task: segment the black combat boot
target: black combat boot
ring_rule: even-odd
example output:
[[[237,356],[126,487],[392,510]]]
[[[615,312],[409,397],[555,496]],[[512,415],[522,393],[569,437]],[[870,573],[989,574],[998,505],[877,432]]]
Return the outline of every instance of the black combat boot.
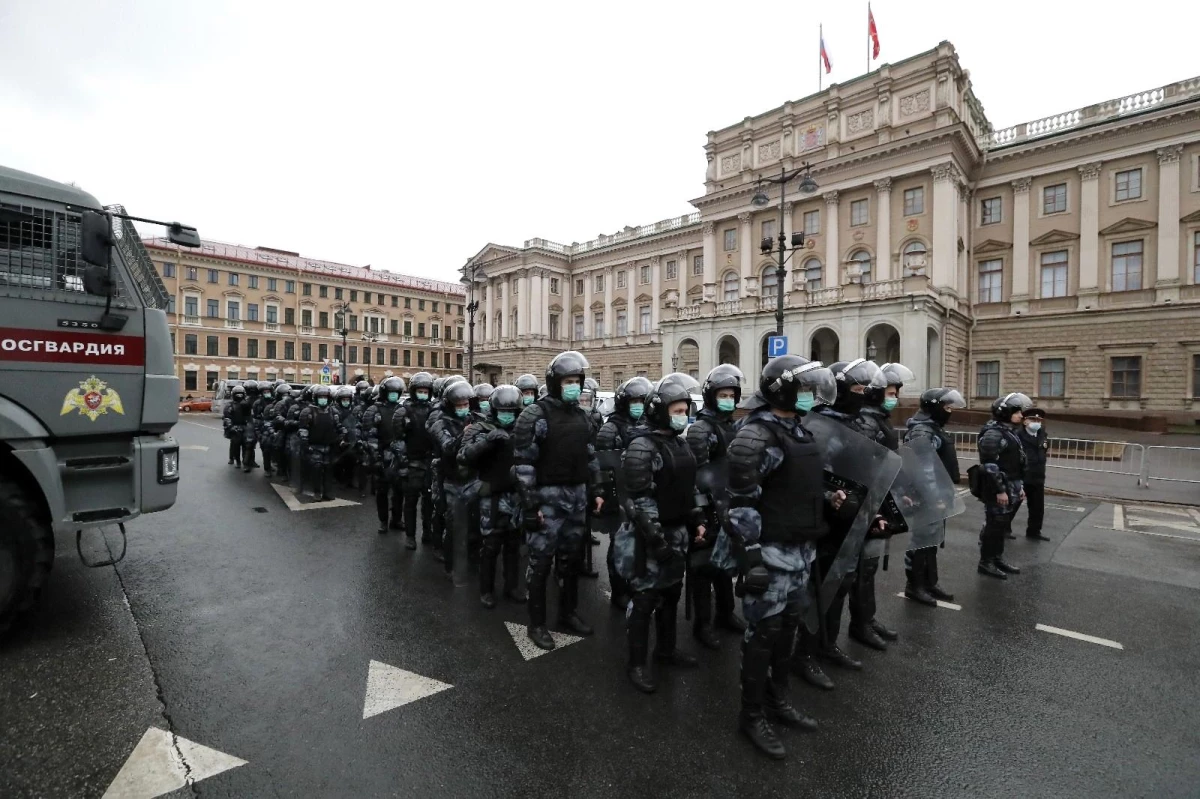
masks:
[[[766,714],[770,719],[789,727],[811,731],[815,731],[818,727],[817,722],[793,706],[789,700],[789,663],[793,653],[797,631],[800,625],[800,612],[797,606],[790,606],[780,615],[781,627],[773,642],[769,680],[766,686],[764,706]]]
[[[937,600],[948,602],[953,602],[954,595],[944,591],[939,585],[938,574],[937,553],[937,549],[932,549],[927,558],[925,564],[926,567],[925,572],[926,577],[925,582],[929,594]]]
[[[722,573],[713,577],[711,581],[713,588],[715,611],[714,626],[719,629],[742,634],[746,629],[746,624],[735,612],[735,602],[732,578]]]
[[[744,643],[741,672],[742,697],[739,718],[739,731],[747,737],[756,748],[773,759],[784,759],[786,751],[767,719],[764,710],[764,700],[773,652],[774,641],[764,633],[765,624],[759,627],[749,641]],[[774,631],[778,636],[778,627]]]
[[[511,541],[504,544],[502,552],[504,597],[516,603],[523,603],[527,601],[527,593],[520,587],[518,566],[519,558],[519,546],[516,541]]]
[[[570,632],[580,636],[591,636],[595,630],[583,620],[576,611],[578,598],[578,575],[571,574],[563,578],[562,588],[559,593],[559,603],[558,626]]]
[[[495,574],[497,562],[497,553],[489,543],[485,542],[481,547],[481,551],[479,573],[481,602],[485,608],[492,609],[496,607],[497,602],[494,594],[495,588]]]
[[[923,548],[912,551],[910,558],[912,568],[906,569],[906,584],[904,592],[905,597],[927,606],[936,607],[936,600],[928,591],[925,584],[927,572],[928,551]]]
[[[994,559],[996,556],[994,544],[990,536],[986,537],[981,537],[980,548],[980,560],[977,567],[978,573],[1002,580],[1007,579],[1007,574],[994,565]]]
[[[650,620],[654,599],[651,594],[635,596],[627,622],[627,637],[629,653],[627,672],[629,679],[638,690],[647,694],[655,692],[657,686],[651,670],[647,665]]]
[[[819,656],[824,660],[840,668],[857,671],[862,669],[862,662],[853,658],[839,648],[835,642],[831,642],[820,651]]]
[[[679,667],[697,667],[698,661],[693,655],[680,651],[677,647],[677,611],[682,585],[678,585],[661,592],[661,600],[655,613],[656,638],[655,661],[667,665]]]
[[[878,651],[887,651],[887,646],[884,640],[876,632],[871,623],[867,623],[851,624],[848,631],[848,635],[852,639],[863,645]]]
[[[534,572],[528,584],[529,594],[527,605],[529,614],[529,621],[527,629],[527,637],[539,648],[545,650],[554,650],[556,645],[546,626],[546,602],[547,574]]]
[[[690,573],[687,578],[690,582],[693,619],[693,636],[703,647],[714,651],[720,649],[720,641],[712,627],[712,621],[711,582],[697,570]]]
[[[1000,556],[996,556],[993,560],[994,566],[1002,572],[1015,575],[1021,573],[1021,569],[1006,562]]]
[[[898,640],[899,636],[898,632],[887,627],[877,620],[872,618],[871,627],[878,636],[882,639],[890,642]]]
[[[791,663],[791,670],[811,685],[826,690],[831,690],[835,687],[834,683],[823,670],[813,654],[819,645],[819,640],[815,634],[811,633],[806,629],[800,629]]]

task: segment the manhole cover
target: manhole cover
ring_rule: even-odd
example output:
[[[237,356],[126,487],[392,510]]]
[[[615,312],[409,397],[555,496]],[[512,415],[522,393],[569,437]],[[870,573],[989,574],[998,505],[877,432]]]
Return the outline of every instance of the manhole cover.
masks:
[[[267,513],[268,509],[264,507],[255,507],[251,509],[257,513]]]

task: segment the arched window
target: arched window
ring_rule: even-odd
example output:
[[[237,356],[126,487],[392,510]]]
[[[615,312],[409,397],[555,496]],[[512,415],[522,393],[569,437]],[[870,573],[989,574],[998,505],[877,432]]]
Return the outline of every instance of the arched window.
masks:
[[[768,266],[762,271],[761,282],[761,296],[765,299],[774,299],[776,296],[778,285],[776,267],[772,266]]]
[[[503,318],[502,314],[498,314],[495,320],[496,339],[503,339]]]
[[[510,335],[515,336],[518,334],[519,327],[518,324],[518,313],[515,309],[511,314]]]
[[[731,271],[726,274],[723,280],[723,298],[726,302],[737,300],[739,296],[739,278],[737,273]]]
[[[858,279],[852,278],[852,282],[859,282],[866,284],[871,282],[871,258],[870,253],[864,250],[858,250],[851,255],[852,266],[857,266],[859,274]]]
[[[926,274],[927,261],[927,250],[924,244],[919,241],[912,241],[903,248],[903,263],[905,276],[914,275],[922,275]]]
[[[818,258],[810,258],[804,262],[804,278],[806,285],[806,290],[810,292],[818,291],[823,288],[823,266]]]

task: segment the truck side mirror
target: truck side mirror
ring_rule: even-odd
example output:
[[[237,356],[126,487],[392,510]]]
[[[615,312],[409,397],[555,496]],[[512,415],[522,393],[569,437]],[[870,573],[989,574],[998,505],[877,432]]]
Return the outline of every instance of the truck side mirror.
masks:
[[[197,248],[201,246],[201,241],[197,231],[195,228],[182,225],[181,223],[175,222],[167,226],[168,237],[169,241],[175,244],[192,248]]]
[[[114,244],[110,217],[106,214],[93,211],[83,211],[81,223],[81,238],[80,253],[83,260],[87,263],[106,269],[110,266],[111,255]]]
[[[110,296],[114,285],[108,266],[89,265],[83,274],[83,288],[87,294],[104,297]]]

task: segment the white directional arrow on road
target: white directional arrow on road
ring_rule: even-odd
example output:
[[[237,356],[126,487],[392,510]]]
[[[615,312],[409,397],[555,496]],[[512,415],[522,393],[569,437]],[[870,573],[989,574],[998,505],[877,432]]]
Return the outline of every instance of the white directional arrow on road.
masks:
[[[509,622],[504,622],[509,633],[521,654],[526,661],[547,654],[552,650],[544,650],[538,647],[526,636],[526,625]],[[563,647],[584,640],[580,637],[551,631],[549,632],[558,649]]]
[[[354,501],[337,498],[329,501],[319,501],[301,502],[293,488],[276,483],[270,483],[271,486],[291,511],[304,511],[318,509],[326,509],[340,507],[356,506],[362,504]]]
[[[151,799],[246,764],[246,761],[193,742],[160,729],[151,727],[147,730],[105,793],[102,799]]]
[[[370,660],[363,712],[364,719],[380,714],[404,705],[441,692],[454,687],[449,684],[395,667],[378,661]]]

